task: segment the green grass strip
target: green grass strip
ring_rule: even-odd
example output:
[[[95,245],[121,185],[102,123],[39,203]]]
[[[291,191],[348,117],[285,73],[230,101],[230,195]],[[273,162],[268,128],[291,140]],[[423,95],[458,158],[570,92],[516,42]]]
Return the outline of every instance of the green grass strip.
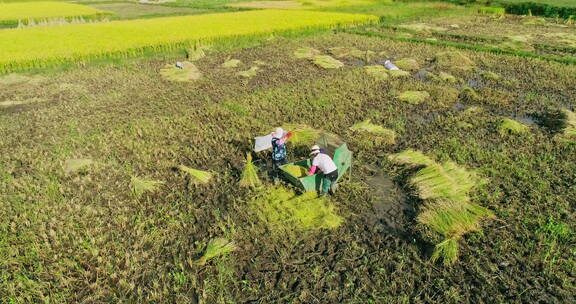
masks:
[[[562,57],[538,54],[531,52],[516,50],[507,50],[491,46],[483,46],[447,41],[441,41],[416,38],[397,37],[392,35],[367,31],[366,30],[352,29],[347,29],[345,32],[352,34],[370,37],[374,37],[388,39],[396,41],[419,43],[421,43],[438,46],[451,47],[462,49],[475,51],[509,55],[532,58],[567,64],[571,64],[576,65],[576,57]]]
[[[170,51],[188,44],[199,43],[214,43],[222,40],[239,39],[250,39],[254,36],[290,32],[306,31],[312,29],[322,29],[377,22],[377,17],[368,15],[301,11],[274,10],[253,11],[161,18],[74,25],[58,27],[45,27],[21,29],[0,30],[0,73],[30,68],[43,67],[59,63],[84,61],[91,59],[130,56],[136,56],[150,50],[157,51]]]

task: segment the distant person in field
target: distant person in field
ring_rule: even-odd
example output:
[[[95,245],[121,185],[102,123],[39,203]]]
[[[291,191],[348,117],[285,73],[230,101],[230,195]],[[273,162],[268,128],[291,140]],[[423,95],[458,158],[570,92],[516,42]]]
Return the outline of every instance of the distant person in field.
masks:
[[[311,146],[311,151],[310,155],[313,156],[312,165],[308,173],[308,177],[314,175],[319,168],[323,175],[322,180],[322,184],[321,195],[328,194],[329,190],[333,194],[335,191],[337,186],[338,172],[337,167],[332,158],[323,151],[318,145]]]
[[[281,127],[278,127],[272,135],[272,151],[273,173],[273,177],[274,181],[278,181],[280,174],[280,166],[287,164],[287,154],[286,141],[293,135],[289,132],[285,132]]]

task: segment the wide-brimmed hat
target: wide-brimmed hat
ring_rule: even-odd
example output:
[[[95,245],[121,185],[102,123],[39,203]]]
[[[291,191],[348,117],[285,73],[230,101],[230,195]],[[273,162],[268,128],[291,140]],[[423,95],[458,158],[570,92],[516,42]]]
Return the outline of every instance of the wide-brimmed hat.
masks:
[[[310,150],[311,150],[310,155],[314,155],[320,153],[320,147],[317,145],[313,145],[315,146],[312,146]]]
[[[279,139],[283,137],[285,132],[283,128],[279,127],[278,127],[273,134],[274,139],[275,138],[278,138]]]

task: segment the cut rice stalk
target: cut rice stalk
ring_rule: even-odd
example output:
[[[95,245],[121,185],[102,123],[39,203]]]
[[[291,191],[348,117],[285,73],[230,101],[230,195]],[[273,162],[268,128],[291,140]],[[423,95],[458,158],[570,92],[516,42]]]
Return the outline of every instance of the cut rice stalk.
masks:
[[[419,104],[429,99],[430,98],[430,94],[428,92],[424,91],[406,91],[402,93],[398,96],[399,101],[400,100],[411,104]]]
[[[431,262],[435,262],[441,258],[444,266],[451,266],[457,261],[458,257],[458,243],[456,239],[448,238],[436,245],[433,253],[431,257]]]
[[[370,75],[376,79],[379,80],[386,80],[390,77],[386,68],[380,65],[376,65],[374,66],[365,66],[364,69],[368,75]]]
[[[215,238],[210,240],[208,244],[202,257],[199,258],[196,262],[196,264],[201,265],[205,265],[208,260],[218,257],[226,255],[238,249],[235,243],[224,238]]]
[[[304,167],[296,165],[290,164],[283,167],[282,166],[282,170],[283,170],[294,176],[298,178],[306,176],[308,172],[308,169]]]
[[[131,187],[133,195],[137,198],[140,198],[144,193],[149,192],[153,192],[157,191],[162,184],[164,184],[164,182],[159,181],[142,179],[135,176],[134,175],[131,179]]]
[[[237,59],[227,59],[221,66],[224,68],[234,68],[238,67],[241,63],[241,61]]]
[[[209,183],[213,176],[213,174],[209,172],[195,169],[182,165],[178,165],[178,169],[188,174],[190,176],[192,184],[205,184]]]
[[[357,143],[362,147],[369,148],[375,145],[379,146],[386,145],[391,145],[395,144],[396,140],[396,134],[393,130],[387,129],[383,127],[378,125],[372,124],[370,119],[355,124],[349,129],[356,133],[355,139],[357,139]]]
[[[461,168],[454,163],[449,161],[442,164],[429,164],[424,168],[420,170],[411,178],[410,182],[416,186],[420,197],[423,199],[430,199],[434,200],[443,199],[460,202],[465,202],[469,201],[468,192],[477,185],[485,182],[472,171]]]
[[[247,156],[246,160],[246,164],[243,170],[241,178],[239,185],[242,187],[247,187],[254,188],[261,185],[261,182],[258,176],[256,167],[253,163],[252,161],[252,157],[251,153],[248,153]]]
[[[494,214],[489,210],[476,204],[443,200],[442,201],[428,202],[422,207],[422,212],[417,216],[417,221],[428,226],[437,232],[446,237],[457,239],[467,233],[479,230],[483,220],[494,217]]]
[[[294,51],[294,55],[296,58],[303,59],[309,59],[311,60],[322,53],[318,50],[310,47],[302,47],[304,48],[299,48]]]
[[[291,136],[288,142],[295,146],[309,146],[315,144],[321,135],[322,132],[306,125],[292,124],[283,125],[283,129],[288,131],[292,133],[292,138]]]
[[[529,131],[529,127],[515,120],[507,118],[503,118],[501,122],[498,125],[498,131],[501,136],[516,135],[524,134],[528,132]]]
[[[257,75],[258,71],[259,71],[259,67],[255,66],[253,68],[252,66],[249,70],[237,72],[236,74],[242,77],[247,78],[251,78]]]
[[[182,68],[177,67],[173,64],[167,64],[164,68],[160,70],[160,73],[164,79],[171,81],[180,82],[185,82],[193,80],[197,80],[201,78],[202,74],[198,68],[191,62],[187,61],[182,62]]]
[[[326,55],[318,55],[314,57],[313,61],[316,65],[326,69],[338,69],[344,66],[344,64],[338,60],[330,56]]]
[[[402,152],[390,155],[388,157],[390,160],[398,164],[413,166],[426,166],[431,165],[435,163],[432,159],[422,153],[422,152],[409,149]]]
[[[315,191],[311,191],[298,196],[291,190],[281,187],[269,189],[257,195],[250,203],[253,209],[261,220],[270,227],[273,232],[281,234],[285,236],[294,231],[311,231],[321,229],[334,229],[341,225],[343,218],[337,215],[333,204],[327,201],[327,199],[319,197]]]

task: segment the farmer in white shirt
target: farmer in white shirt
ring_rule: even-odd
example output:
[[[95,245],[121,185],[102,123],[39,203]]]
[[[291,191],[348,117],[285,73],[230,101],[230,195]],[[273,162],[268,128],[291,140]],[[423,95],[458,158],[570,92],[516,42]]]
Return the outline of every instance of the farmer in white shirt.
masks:
[[[338,176],[338,172],[337,167],[331,157],[323,152],[318,145],[314,145],[311,149],[310,155],[314,157],[312,161],[312,165],[308,173],[308,176],[315,175],[317,168],[323,173],[322,184],[322,194],[327,194],[330,189],[332,195],[336,188],[336,183]]]

